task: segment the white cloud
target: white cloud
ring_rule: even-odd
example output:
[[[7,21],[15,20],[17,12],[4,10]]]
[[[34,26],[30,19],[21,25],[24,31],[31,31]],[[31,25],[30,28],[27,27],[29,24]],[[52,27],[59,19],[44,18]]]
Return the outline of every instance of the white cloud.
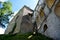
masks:
[[[0,2],[4,2],[9,0],[0,0]]]
[[[4,34],[5,31],[6,30],[0,27],[0,34]]]

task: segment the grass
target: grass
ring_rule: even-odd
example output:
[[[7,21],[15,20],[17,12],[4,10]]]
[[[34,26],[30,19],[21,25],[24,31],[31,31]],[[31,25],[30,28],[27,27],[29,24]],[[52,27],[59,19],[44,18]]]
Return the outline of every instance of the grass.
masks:
[[[1,35],[0,36],[0,40],[53,40],[51,38],[47,37],[46,36],[39,33],[37,34],[39,35],[34,35],[32,33],[27,33],[23,34],[11,34],[5,35],[7,34]],[[33,36],[29,39],[27,38],[31,35],[33,35]]]

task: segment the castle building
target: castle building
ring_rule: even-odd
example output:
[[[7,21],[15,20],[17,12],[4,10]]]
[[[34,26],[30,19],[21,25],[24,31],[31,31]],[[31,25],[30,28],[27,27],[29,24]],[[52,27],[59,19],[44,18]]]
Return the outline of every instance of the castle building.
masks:
[[[33,10],[26,6],[25,6],[19,10],[18,13],[14,14],[13,18],[11,19],[6,30],[5,29],[5,34],[9,34],[22,33],[31,32],[33,28],[32,25],[32,20],[31,22],[32,18],[31,16],[33,12]],[[27,27],[27,25],[28,25],[28,26]]]
[[[32,20],[36,21],[38,30],[38,32],[43,34],[56,40],[60,40],[60,0],[39,0],[35,8],[33,17],[34,19]]]

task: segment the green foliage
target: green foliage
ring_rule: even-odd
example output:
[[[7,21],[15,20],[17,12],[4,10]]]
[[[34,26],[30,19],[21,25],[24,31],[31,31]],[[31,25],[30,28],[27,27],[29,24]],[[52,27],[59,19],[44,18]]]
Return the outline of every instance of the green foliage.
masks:
[[[4,33],[4,35],[0,35],[0,40],[53,40],[51,38],[47,37],[46,36],[39,33],[37,34],[39,35],[34,35],[31,33],[27,33],[23,34],[9,34],[5,35]],[[28,37],[31,35],[33,35],[32,38],[28,39]]]
[[[4,16],[4,13],[8,13],[12,11],[12,5],[9,1],[7,2],[2,2],[0,3],[4,6],[1,8],[0,9],[0,14],[3,14]]]
[[[8,1],[6,2],[0,2],[1,5],[2,3],[2,7],[0,9],[0,24],[2,27],[6,27],[5,26],[3,23],[3,22],[8,23],[9,21],[8,15],[9,17],[12,13],[12,4]]]

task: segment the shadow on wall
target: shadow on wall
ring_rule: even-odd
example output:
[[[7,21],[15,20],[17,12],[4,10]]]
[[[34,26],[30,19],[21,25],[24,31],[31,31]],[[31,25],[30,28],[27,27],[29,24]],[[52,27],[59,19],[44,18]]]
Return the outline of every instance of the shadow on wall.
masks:
[[[27,13],[29,14],[24,16],[23,15],[22,20],[20,28],[20,31],[21,33],[32,32],[33,28],[32,19],[32,15],[34,14]]]

